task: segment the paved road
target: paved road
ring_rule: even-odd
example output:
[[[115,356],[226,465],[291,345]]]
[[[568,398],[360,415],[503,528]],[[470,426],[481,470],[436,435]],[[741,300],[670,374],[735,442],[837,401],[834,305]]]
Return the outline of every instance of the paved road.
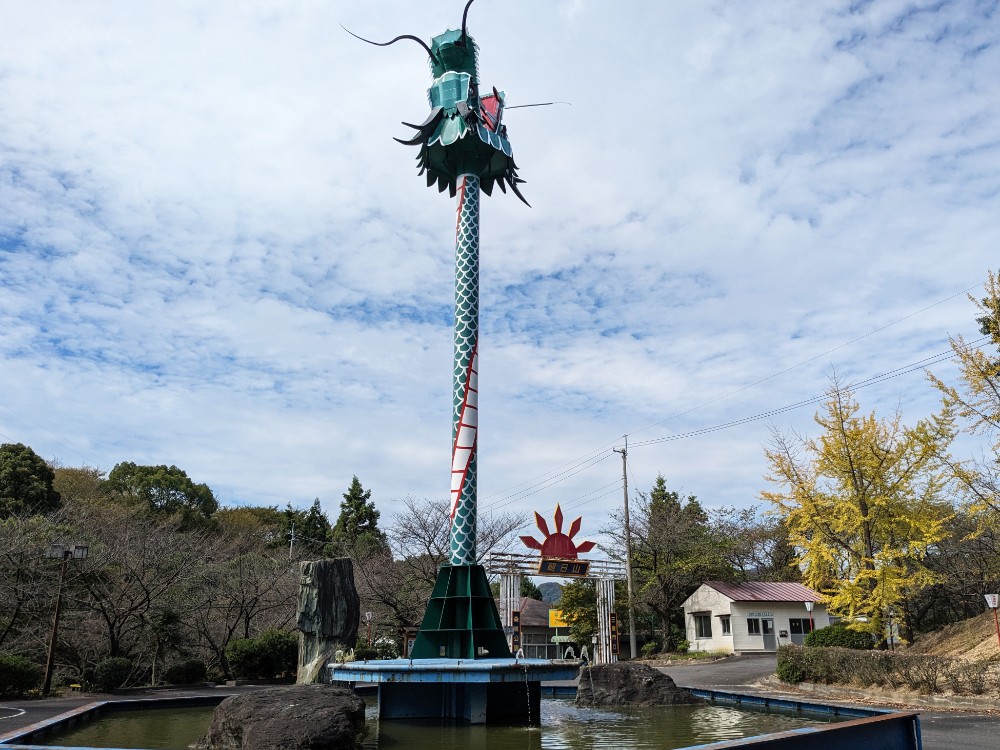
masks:
[[[917,708],[920,713],[923,747],[927,750],[996,750],[1000,745],[1000,715],[973,711],[928,711]],[[693,662],[668,666],[661,668],[679,685],[708,689],[729,690],[760,694],[781,692],[761,687],[755,683],[774,673],[777,659],[773,656],[738,656],[711,663]]]

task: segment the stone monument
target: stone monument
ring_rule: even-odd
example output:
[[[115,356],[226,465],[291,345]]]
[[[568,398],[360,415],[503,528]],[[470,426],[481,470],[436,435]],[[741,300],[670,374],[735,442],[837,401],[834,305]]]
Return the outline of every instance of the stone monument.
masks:
[[[297,683],[302,684],[319,682],[324,666],[334,659],[335,651],[352,649],[356,640],[360,618],[360,601],[354,584],[352,560],[347,558],[300,562],[297,626],[300,632]]]

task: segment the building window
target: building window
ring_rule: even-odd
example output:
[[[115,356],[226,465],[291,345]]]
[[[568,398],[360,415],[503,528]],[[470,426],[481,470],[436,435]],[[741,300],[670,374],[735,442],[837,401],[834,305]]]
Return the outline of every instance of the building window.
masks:
[[[761,635],[761,626],[759,618],[748,618],[747,622],[748,628],[748,634],[753,635]]]
[[[802,635],[810,633],[812,629],[812,622],[810,619],[802,618],[790,618],[789,623],[790,629],[790,633],[794,635]]]
[[[731,635],[731,630],[730,615],[719,616],[722,635]]]
[[[712,638],[711,615],[706,613],[701,614],[694,614],[696,637],[700,639]]]

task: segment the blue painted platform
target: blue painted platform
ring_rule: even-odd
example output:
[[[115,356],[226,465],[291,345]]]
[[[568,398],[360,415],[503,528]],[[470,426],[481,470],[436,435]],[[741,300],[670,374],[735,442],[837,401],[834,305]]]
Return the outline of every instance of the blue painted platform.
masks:
[[[568,660],[512,659],[479,659],[475,660],[451,659],[431,659],[415,660],[398,659],[394,660],[378,660],[327,665],[330,681],[379,683],[392,682],[423,683],[497,683],[574,680],[578,674],[581,662]]]
[[[378,711],[380,719],[420,719],[443,718],[476,724],[493,723],[538,724],[542,681],[576,680],[581,664],[577,661],[522,659],[396,659],[327,665],[327,674],[331,682],[374,683],[378,685]]]

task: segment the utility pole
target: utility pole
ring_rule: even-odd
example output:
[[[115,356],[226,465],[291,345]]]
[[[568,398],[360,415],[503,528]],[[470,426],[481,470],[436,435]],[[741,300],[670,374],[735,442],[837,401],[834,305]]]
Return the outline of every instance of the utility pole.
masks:
[[[295,541],[295,526],[294,521],[291,525],[290,536],[289,548],[288,559],[291,561],[293,558],[293,549]]]
[[[625,435],[625,446],[621,449],[613,449],[613,451],[622,454],[623,468],[624,516],[625,532],[626,560],[627,595],[628,603],[630,655],[633,660],[637,657],[637,648],[633,600],[633,587],[631,553],[631,536],[627,474],[627,435]]]

